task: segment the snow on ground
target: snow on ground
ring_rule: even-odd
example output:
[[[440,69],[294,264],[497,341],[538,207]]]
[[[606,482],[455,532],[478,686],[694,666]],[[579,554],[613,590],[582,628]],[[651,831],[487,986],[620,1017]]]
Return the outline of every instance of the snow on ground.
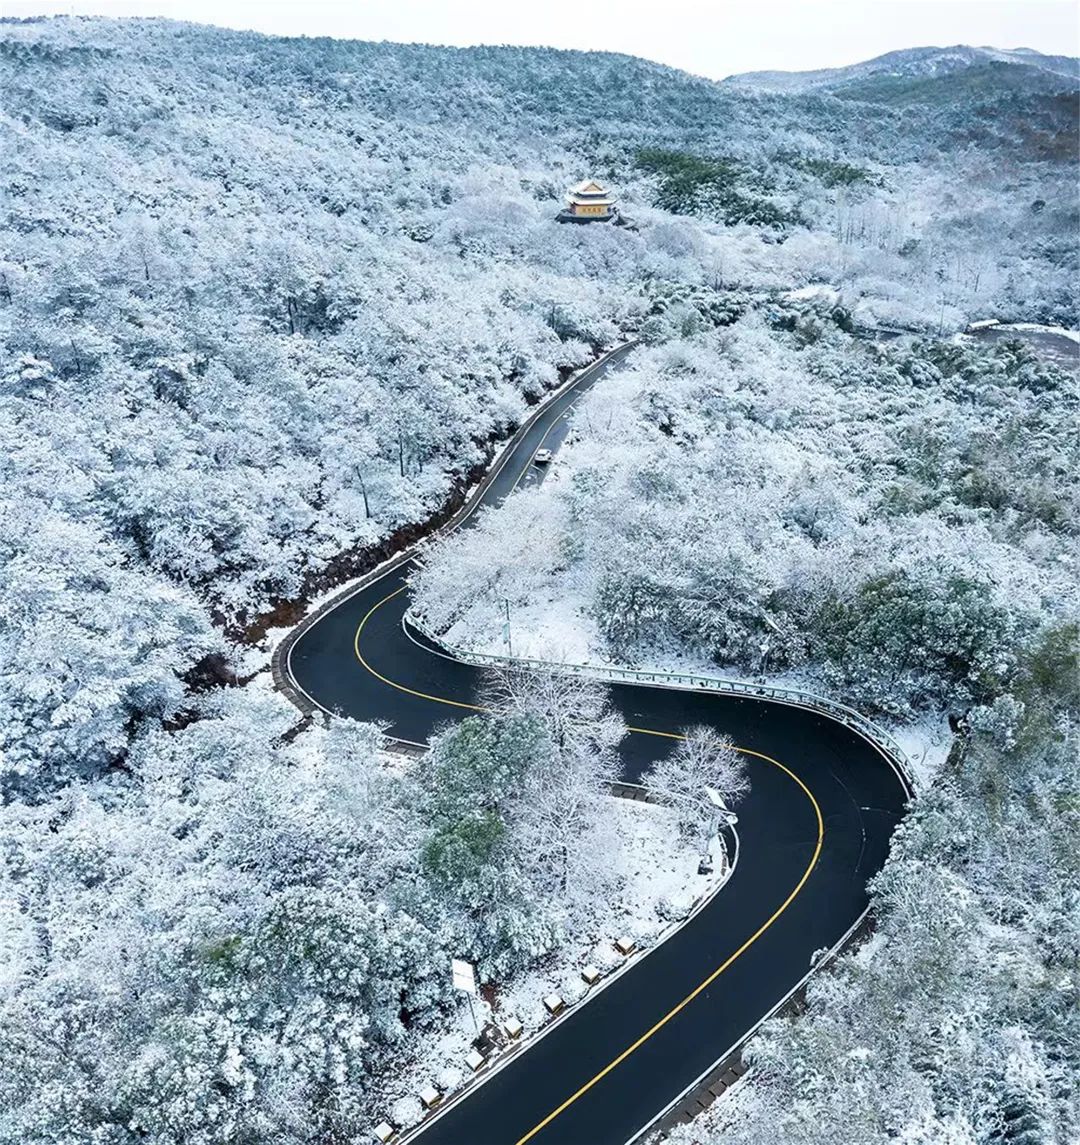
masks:
[[[487,654],[506,656],[510,650],[515,658],[534,659],[573,664],[607,662],[602,658],[600,637],[594,622],[585,614],[584,595],[565,591],[558,595],[553,592],[542,594],[525,606],[519,604],[511,610],[510,649],[503,638],[504,616],[496,602],[478,598],[469,609],[449,630],[443,638],[449,645]]]
[[[916,793],[924,793],[943,767],[953,743],[954,737],[944,713],[936,713],[911,724],[889,726],[888,730],[906,755],[913,777]]]
[[[310,617],[325,605],[338,597],[346,594],[377,571],[383,568],[398,558],[399,553],[395,552],[370,570],[328,588],[310,599],[304,611],[303,619]],[[268,660],[274,650],[283,638],[294,630],[298,621],[283,626],[267,629],[263,640],[258,647],[264,652]],[[469,497],[474,492],[470,488]]]
[[[396,552],[363,573],[334,585],[315,595],[308,601],[304,611],[303,619],[310,617],[330,602],[342,596],[398,559],[400,553]],[[269,662],[273,652],[282,639],[296,628],[296,622],[284,626],[267,629],[264,638],[257,647],[239,654],[246,672],[253,672]],[[625,343],[618,343],[585,365],[573,371],[564,381],[545,395],[544,402],[548,402],[574,384],[580,375]],[[505,439],[498,447],[490,459],[486,472],[491,470],[514,441],[512,436]],[[482,482],[483,477],[469,486],[462,501],[462,507],[467,506],[476,495]]]
[[[633,963],[615,949],[614,942],[623,935],[633,938],[639,951],[654,945],[707,894],[719,888],[725,876],[725,864],[714,840],[714,874],[699,875],[700,849],[678,836],[674,812],[668,807],[612,797],[612,813],[622,845],[612,859],[623,878],[622,892],[600,906],[588,929],[576,935],[561,948],[539,961],[530,971],[496,987],[494,1013],[480,998],[472,1001],[479,1025],[492,1018],[501,1023],[514,1016],[524,1026],[523,1040],[551,1022],[542,999],[557,992],[569,1006],[601,988],[612,972]],[[429,1084],[448,1095],[472,1074],[465,1060],[477,1033],[465,994],[460,1003],[442,1030],[427,1035],[420,1055],[388,1077],[378,1105],[396,1126],[405,1127],[418,1123],[423,1111],[417,1096]],[[590,989],[580,972],[591,963],[604,977]]]
[[[253,677],[269,668],[276,639],[265,639],[257,645],[252,646],[238,645],[234,646],[231,653],[231,668],[239,678]],[[273,633],[283,634],[290,629],[284,628],[272,630]]]
[[[821,300],[834,304],[839,300],[840,294],[839,289],[832,285],[821,283],[815,283],[787,292],[782,296],[786,300],[792,301]]]
[[[944,764],[954,739],[945,712],[929,713],[913,723],[900,724],[880,720],[876,721],[900,747],[908,761],[917,793],[925,792]],[[819,681],[809,674],[793,671],[761,677],[723,671],[702,655],[670,653],[651,658],[648,666],[636,666],[659,671],[697,674],[735,680],[751,684],[765,684],[772,687],[799,689],[828,698]]]
[[[647,659],[630,664],[617,660],[606,652],[594,621],[585,612],[582,595],[564,592],[560,597],[551,592],[526,607],[516,607],[512,614],[512,650],[515,658],[532,658],[554,663],[627,668],[645,672],[686,674],[803,690],[823,696],[822,683],[806,672],[767,673],[764,677],[724,670],[703,653],[682,649],[651,649]],[[925,791],[945,761],[954,738],[944,713],[935,713],[910,724],[881,723],[907,756],[917,792]],[[501,633],[501,620],[493,603],[479,599],[442,639],[450,646],[493,655],[508,655]]]

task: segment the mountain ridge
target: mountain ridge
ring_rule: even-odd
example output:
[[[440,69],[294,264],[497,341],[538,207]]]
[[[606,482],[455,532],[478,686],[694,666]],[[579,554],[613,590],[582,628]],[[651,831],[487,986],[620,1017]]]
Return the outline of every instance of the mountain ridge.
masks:
[[[1080,84],[1080,58],[1062,55],[1048,55],[1029,48],[1004,49],[959,45],[943,47],[930,46],[891,51],[870,59],[841,67],[798,71],[768,70],[739,73],[720,81],[725,87],[783,94],[802,94],[812,91],[831,91],[877,79],[902,77],[932,79],[992,63],[1006,64],[1019,69],[1029,69],[1068,81],[1074,87]]]
[[[868,59],[837,67],[796,70],[769,69],[739,72],[718,80],[650,57],[600,49],[585,50],[547,45],[482,44],[463,46],[410,41],[370,40],[356,37],[286,36],[246,29],[224,28],[213,24],[158,16],[126,17],[58,14],[26,17],[0,16],[0,28],[8,29],[37,27],[79,33],[129,26],[189,35],[233,36],[240,41],[258,39],[283,45],[299,44],[377,47],[383,49],[419,49],[458,54],[464,59],[477,54],[530,53],[620,61],[647,66],[667,75],[723,89],[745,89],[782,94],[836,89],[877,77],[937,77],[993,62],[1031,69],[1070,81],[1072,86],[1080,86],[1080,56],[1048,54],[1025,46],[1009,49],[963,44],[896,49]]]

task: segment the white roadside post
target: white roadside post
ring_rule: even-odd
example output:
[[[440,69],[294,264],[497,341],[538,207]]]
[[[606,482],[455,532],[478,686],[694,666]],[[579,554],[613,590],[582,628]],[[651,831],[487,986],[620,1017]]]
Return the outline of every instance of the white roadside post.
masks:
[[[772,642],[770,636],[766,635],[761,641],[758,646],[761,657],[759,668],[759,683],[765,684],[767,679],[766,670],[768,656],[771,650]],[[783,632],[780,626],[768,615],[764,614],[762,618],[769,630],[777,637],[782,637]]]
[[[766,666],[768,654],[770,650],[770,644],[768,639],[764,639],[757,645],[760,653],[759,676],[759,682],[764,684],[766,680]]]
[[[428,1085],[420,1092],[420,1100],[426,1110],[432,1110],[442,1101],[442,1095],[438,1089],[432,1085]]]
[[[503,1032],[509,1040],[517,1040],[521,1035],[523,1031],[523,1025],[517,1018],[509,1017],[503,1024]]]
[[[706,839],[704,852],[699,863],[699,874],[707,874],[712,872],[712,864],[710,846],[713,838],[718,835],[721,819],[729,826],[734,826],[738,821],[738,816],[728,808],[720,792],[711,786],[705,785],[703,791],[712,810],[712,816],[708,833]]]
[[[464,991],[468,998],[469,1006],[477,1036],[481,1035],[473,1004],[472,998],[478,995],[473,964],[464,960],[453,958],[451,961],[452,981],[454,988]]]

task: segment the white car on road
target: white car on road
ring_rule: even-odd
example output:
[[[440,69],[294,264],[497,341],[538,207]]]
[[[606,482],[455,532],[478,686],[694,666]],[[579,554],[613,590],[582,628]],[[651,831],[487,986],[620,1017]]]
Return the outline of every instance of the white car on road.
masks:
[[[553,457],[552,451],[546,448],[542,448],[537,450],[534,456],[534,460],[535,464],[542,465],[550,463]]]

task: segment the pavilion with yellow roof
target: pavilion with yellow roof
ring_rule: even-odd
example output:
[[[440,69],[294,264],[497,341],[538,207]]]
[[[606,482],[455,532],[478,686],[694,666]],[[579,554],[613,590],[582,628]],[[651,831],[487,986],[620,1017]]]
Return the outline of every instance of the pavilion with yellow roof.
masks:
[[[567,195],[567,207],[558,216],[559,221],[584,223],[610,221],[616,218],[618,214],[615,198],[596,180],[586,179],[570,189]]]

